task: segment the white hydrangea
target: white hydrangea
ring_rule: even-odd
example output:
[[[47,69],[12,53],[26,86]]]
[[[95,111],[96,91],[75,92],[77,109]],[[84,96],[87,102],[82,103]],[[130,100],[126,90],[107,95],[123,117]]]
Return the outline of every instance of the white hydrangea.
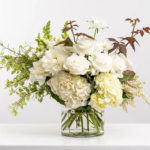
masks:
[[[91,99],[89,103],[89,105],[92,105],[90,106],[98,111],[103,111],[109,103],[108,101],[107,103],[107,98],[105,101],[105,96],[104,98],[103,94],[101,94],[97,92],[91,95]]]
[[[68,70],[71,74],[79,75],[83,75],[86,74],[87,71],[89,71],[90,62],[83,56],[80,56],[74,53],[69,57],[68,57],[66,61],[63,66],[64,68],[64,69]]]
[[[62,71],[60,72],[49,80],[47,83],[51,88],[52,92],[53,92],[58,95],[61,99],[65,101],[67,107],[70,108],[76,108],[78,107],[87,105],[87,100],[90,96],[91,90],[90,85],[85,78],[79,77],[81,76],[72,75],[68,73]]]
[[[45,71],[50,73],[53,76],[63,69],[63,65],[66,60],[69,56],[69,53],[65,51],[64,51],[61,49],[51,49],[48,51],[46,51],[45,56],[41,59],[42,63],[42,65]]]
[[[100,20],[96,18],[92,17],[90,17],[92,18],[87,21],[91,23],[91,25],[90,29],[103,29],[108,28],[108,26],[105,20]]]
[[[40,59],[39,61],[35,62],[33,62],[33,67],[29,69],[30,73],[30,80],[33,82],[38,81],[40,85],[44,84],[46,77],[47,75],[48,77],[49,73],[46,73],[42,66],[42,63]]]
[[[101,73],[95,77],[95,80],[96,86],[95,86],[98,91],[99,95],[95,95],[101,99],[97,99],[101,105],[100,108],[100,110],[106,107],[107,105],[116,107],[117,106],[121,104],[123,100],[122,96],[123,90],[122,90],[123,88],[120,81],[119,80],[116,76],[116,75],[109,73]],[[92,102],[96,101],[91,99]],[[93,99],[95,99],[94,97]]]

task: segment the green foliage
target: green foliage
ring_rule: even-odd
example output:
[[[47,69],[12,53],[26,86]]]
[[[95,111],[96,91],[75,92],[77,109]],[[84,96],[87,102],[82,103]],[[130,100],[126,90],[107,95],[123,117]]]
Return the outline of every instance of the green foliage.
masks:
[[[91,110],[92,109],[90,105],[86,105],[88,106],[84,106],[76,108],[75,111],[80,113],[84,112],[89,113]]]
[[[131,78],[130,77],[129,75],[124,75],[123,78],[119,78],[119,79],[121,82],[126,81],[127,81]]]
[[[63,39],[65,39],[70,36],[68,34],[67,32],[63,32],[61,35]],[[66,21],[64,25],[64,28],[67,28],[68,26],[68,21]]]
[[[43,27],[43,35],[42,39],[40,34],[39,32],[36,40],[36,41],[38,45],[39,46],[35,49],[40,53],[38,56],[40,58],[42,58],[47,50],[48,50],[47,46],[48,42],[52,41],[56,41],[56,40],[50,33],[50,21],[48,21],[46,25],[46,26]]]
[[[18,95],[20,99],[12,104],[12,105],[8,107],[10,110],[12,114],[16,116],[18,114],[17,110],[19,106],[19,108],[23,109],[24,107],[31,98],[34,99],[39,100],[37,101],[42,102],[44,96],[50,94],[46,87],[46,83],[45,82],[42,86],[37,82],[29,83],[30,72],[29,69],[33,66],[33,62],[35,62],[42,58],[46,51],[48,42],[55,40],[55,38],[51,35],[50,34],[50,20],[43,29],[44,34],[42,39],[39,33],[38,36],[36,40],[38,45],[37,49],[32,47],[26,43],[23,47],[21,44],[17,50],[9,48],[9,44],[8,46],[4,46],[1,42],[0,45],[3,48],[0,52],[0,69],[4,68],[8,71],[12,71],[11,72],[14,76],[15,77],[11,80],[7,80],[6,83],[5,88],[9,88],[10,95],[14,94],[14,93]],[[59,100],[56,96],[52,93],[52,97],[56,98],[58,102],[59,101],[63,104],[64,101]]]
[[[129,97],[127,96],[125,92],[123,92],[122,98],[125,99],[129,99]]]
[[[58,95],[54,94],[51,90],[50,86],[47,85],[46,87],[47,93],[51,95],[52,98],[56,100],[56,101],[62,105],[65,105],[65,101],[61,100]]]

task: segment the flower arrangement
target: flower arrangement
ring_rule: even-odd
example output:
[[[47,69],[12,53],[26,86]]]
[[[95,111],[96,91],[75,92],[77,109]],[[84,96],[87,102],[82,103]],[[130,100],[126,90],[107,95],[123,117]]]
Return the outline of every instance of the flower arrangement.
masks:
[[[9,108],[12,114],[16,116],[18,114],[17,107],[23,108],[31,98],[35,98],[40,102],[42,102],[44,96],[48,95],[67,108],[68,110],[62,113],[62,129],[64,130],[69,129],[69,134],[72,123],[76,121],[76,126],[81,128],[81,132],[79,136],[91,135],[93,133],[89,134],[90,126],[96,131],[93,135],[98,135],[103,132],[104,128],[103,129],[104,122],[102,118],[103,112],[108,105],[114,107],[121,106],[127,113],[127,105],[129,104],[134,107],[136,107],[134,102],[135,96],[142,97],[149,105],[146,95],[145,95],[141,86],[141,85],[145,83],[138,80],[138,76],[135,72],[135,66],[127,57],[127,47],[130,45],[135,52],[135,44],[139,44],[135,37],[138,35],[144,36],[144,33],[150,33],[150,28],[148,27],[136,30],[135,27],[140,21],[138,18],[133,20],[129,18],[125,20],[130,22],[132,26],[131,36],[127,37],[122,37],[117,40],[113,38],[108,38],[99,42],[96,40],[96,36],[100,30],[107,29],[108,27],[107,23],[103,20],[98,20],[93,17],[87,21],[92,25],[89,29],[94,29],[94,37],[84,33],[75,33],[78,27],[75,21],[68,21],[64,24],[64,28],[62,30],[61,38],[57,39],[50,34],[50,20],[43,29],[43,38],[39,33],[36,41],[38,46],[34,48],[25,42],[24,46],[20,45],[18,50],[12,49],[8,45],[7,47],[0,43],[0,45],[3,49],[0,53],[1,56],[0,67],[11,71],[15,76],[13,80],[6,80],[6,88],[10,88],[10,95],[15,93],[19,95],[20,99],[12,104]],[[87,123],[87,127],[85,130],[83,117],[85,117]],[[71,32],[73,39],[68,33]],[[75,135],[77,134],[73,132],[71,136]],[[71,135],[66,133],[63,135]]]

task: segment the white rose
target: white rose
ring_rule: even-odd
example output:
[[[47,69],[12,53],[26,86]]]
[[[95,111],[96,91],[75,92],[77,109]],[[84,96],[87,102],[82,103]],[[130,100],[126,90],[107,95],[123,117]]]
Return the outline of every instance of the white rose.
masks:
[[[34,62],[33,63],[33,67],[29,69],[30,73],[30,80],[33,82],[38,81],[40,85],[44,84],[46,77],[47,76],[50,74],[46,73],[42,66],[42,63],[40,59],[40,61]]]
[[[102,53],[94,53],[94,55],[90,56],[89,59],[91,61],[92,65],[94,68],[96,70],[100,72],[109,72],[111,70],[112,64],[112,59],[108,54]]]
[[[88,71],[90,64],[88,60],[83,56],[78,56],[78,55],[74,53],[75,54],[73,54],[69,57],[67,59],[63,66],[64,68],[64,69],[68,70],[71,74],[79,75],[83,75],[86,74],[87,70]]]
[[[90,29],[103,29],[108,28],[108,26],[105,20],[99,20],[93,17],[90,17],[92,18],[87,21],[91,23],[91,25]]]
[[[126,69],[127,71],[126,63],[124,59],[124,55],[120,53],[121,54],[112,54],[111,56],[113,60],[113,62],[111,72],[117,74],[115,75],[119,78],[122,78],[123,77],[123,73]]]
[[[41,59],[42,63],[42,65],[45,71],[50,73],[53,76],[63,69],[63,65],[66,60],[69,56],[69,53],[60,49],[51,49],[48,51],[46,51],[45,56]]]
[[[95,49],[96,44],[95,43],[92,39],[85,37],[81,38],[77,41],[77,44],[74,44],[73,47],[73,52],[74,52],[80,55],[86,55],[84,54],[91,55],[92,55]]]
[[[135,67],[131,61],[126,57],[125,58],[124,54],[120,53],[121,54],[112,54],[111,56],[113,60],[113,64],[112,67],[111,72],[116,74],[118,78],[122,78],[123,76],[123,72],[127,70],[135,71]]]
[[[133,71],[137,70],[135,68],[137,67],[132,63],[134,62],[131,62],[126,56],[125,58],[126,62],[125,60],[126,64],[127,70]]]

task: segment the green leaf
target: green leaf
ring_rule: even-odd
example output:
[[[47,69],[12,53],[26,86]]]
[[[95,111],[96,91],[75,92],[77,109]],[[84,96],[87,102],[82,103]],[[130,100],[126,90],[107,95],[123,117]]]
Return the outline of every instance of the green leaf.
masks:
[[[122,98],[125,99],[129,99],[129,97],[127,96],[125,92],[123,92]]]
[[[91,93],[93,94],[95,91],[95,87],[94,89],[95,85],[95,81],[93,80],[91,83]]]
[[[65,105],[65,101],[61,100],[58,95],[54,94],[51,90],[50,86],[47,85],[46,88],[48,88],[51,94],[51,97],[57,101],[59,103],[63,105]]]
[[[130,79],[130,75],[124,75],[123,78],[119,78],[120,81],[128,81]]]
[[[130,80],[135,76],[135,72],[127,70],[128,71],[124,71],[123,74],[124,75],[123,78],[119,78],[120,81],[126,81]]]

